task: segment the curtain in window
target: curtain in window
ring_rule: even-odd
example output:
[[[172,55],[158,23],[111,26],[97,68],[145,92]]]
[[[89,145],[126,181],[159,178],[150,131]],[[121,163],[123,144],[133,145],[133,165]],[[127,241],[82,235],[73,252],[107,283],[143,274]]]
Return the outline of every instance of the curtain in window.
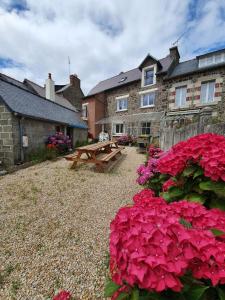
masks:
[[[182,87],[176,88],[176,100],[175,98],[176,106],[178,107],[182,107],[186,105],[186,99],[187,87],[185,86],[186,87]]]
[[[215,82],[216,81],[212,81],[208,82],[202,83],[201,88],[201,102],[204,103],[208,103],[213,102],[214,98]]]

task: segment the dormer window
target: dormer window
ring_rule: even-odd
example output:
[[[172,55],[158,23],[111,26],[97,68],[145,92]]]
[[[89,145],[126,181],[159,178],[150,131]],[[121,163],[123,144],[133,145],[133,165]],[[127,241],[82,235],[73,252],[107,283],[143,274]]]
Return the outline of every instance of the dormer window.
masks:
[[[199,68],[217,64],[222,63],[224,63],[225,61],[225,52],[221,52],[221,53],[212,54],[207,56],[201,57],[199,57]]]
[[[155,84],[156,80],[155,76],[156,70],[156,65],[152,65],[154,66],[149,66],[142,69],[142,87],[150,86],[151,85]]]

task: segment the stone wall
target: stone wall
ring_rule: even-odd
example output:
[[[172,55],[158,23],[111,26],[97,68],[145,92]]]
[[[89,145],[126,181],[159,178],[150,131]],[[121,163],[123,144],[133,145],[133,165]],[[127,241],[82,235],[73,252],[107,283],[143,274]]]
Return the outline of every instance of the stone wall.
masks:
[[[158,96],[158,101],[163,104],[162,108],[167,111],[181,111],[189,109],[198,109],[209,105],[213,108],[214,112],[214,116],[225,117],[225,67],[221,67],[211,70],[209,70],[180,77],[168,79],[167,80],[159,79],[159,83]],[[210,80],[215,80],[215,88],[214,99],[215,101],[209,104],[202,104],[200,100],[201,83]],[[181,108],[175,106],[175,91],[176,87],[183,86],[187,86],[186,106]]]
[[[1,161],[6,165],[12,165],[14,162],[13,147],[12,122],[13,124],[12,118],[13,118],[12,114],[4,104],[0,101],[0,161]]]
[[[82,100],[84,95],[83,94],[82,89],[81,91],[80,87],[73,86],[69,86],[68,88],[63,91],[63,95],[73,106],[79,110],[83,109],[82,108]]]
[[[77,129],[73,129],[73,143],[75,147],[77,141],[78,142],[82,142],[87,141],[88,136],[87,135],[87,130],[83,129],[81,129],[75,128]]]

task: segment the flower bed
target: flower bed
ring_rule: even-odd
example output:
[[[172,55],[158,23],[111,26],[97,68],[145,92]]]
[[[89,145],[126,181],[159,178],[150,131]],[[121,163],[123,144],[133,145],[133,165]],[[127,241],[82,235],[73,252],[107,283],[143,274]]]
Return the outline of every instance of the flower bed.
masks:
[[[126,206],[120,209],[111,223],[110,230],[110,271],[111,277],[106,286],[105,295],[114,300],[124,299],[137,300],[153,299],[160,300],[225,300],[225,174],[225,137],[213,134],[203,134],[189,139],[174,146],[168,152],[162,152],[159,148],[150,147],[148,161],[137,170],[139,176],[137,182],[146,188],[134,196],[132,205]]]
[[[128,145],[130,145],[128,144],[132,145],[136,143],[136,138],[130,135],[124,135],[119,137],[118,136],[117,141],[119,145],[125,145],[123,146]]]

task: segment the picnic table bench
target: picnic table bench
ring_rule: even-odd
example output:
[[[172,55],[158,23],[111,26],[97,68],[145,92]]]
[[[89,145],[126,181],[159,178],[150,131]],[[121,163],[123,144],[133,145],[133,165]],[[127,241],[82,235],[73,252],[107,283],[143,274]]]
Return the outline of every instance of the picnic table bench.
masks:
[[[117,154],[121,154],[121,151],[125,148],[123,147],[119,147],[117,141],[108,141],[104,142],[101,142],[84,146],[77,148],[75,153],[67,156],[65,156],[65,159],[73,162],[70,169],[74,169],[77,165],[78,162],[90,163],[94,163],[96,165],[96,169],[101,172],[104,172],[104,166],[110,162],[110,161],[114,161],[117,160],[116,156]],[[81,158],[82,154],[84,154],[87,156]]]

